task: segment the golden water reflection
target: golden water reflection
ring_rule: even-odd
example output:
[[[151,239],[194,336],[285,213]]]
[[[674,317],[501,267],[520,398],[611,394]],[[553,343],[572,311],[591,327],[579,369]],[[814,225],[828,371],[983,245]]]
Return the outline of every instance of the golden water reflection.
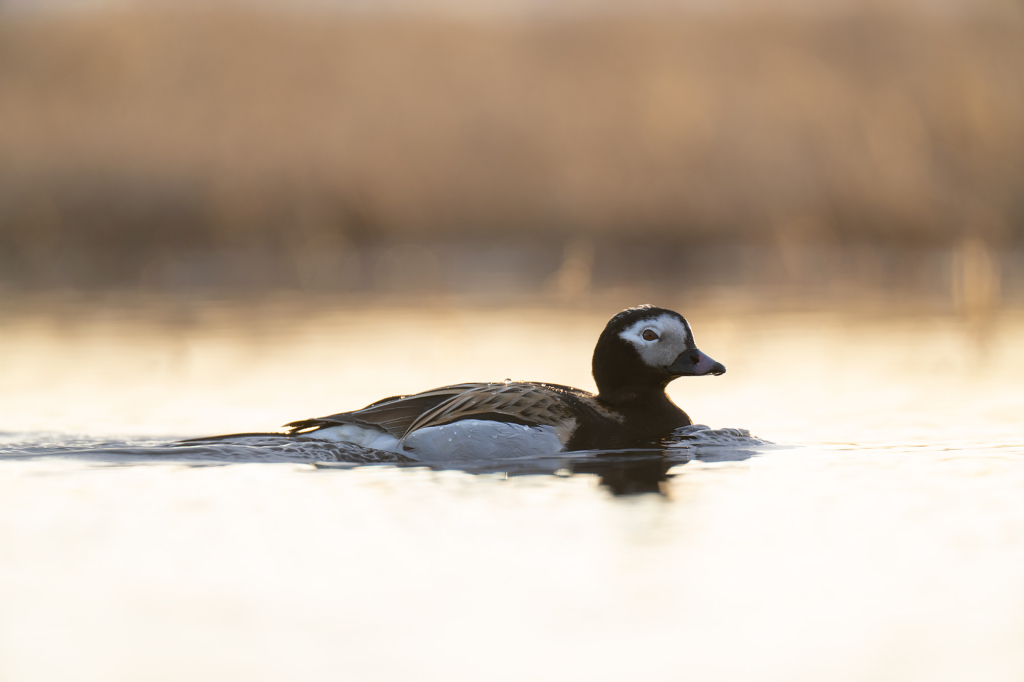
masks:
[[[587,308],[407,306],[299,306],[287,301],[262,305],[195,304],[187,308],[102,309],[61,317],[31,309],[8,315],[0,335],[0,406],[7,431],[191,436],[225,432],[272,430],[287,421],[357,408],[383,397],[464,381],[541,380],[594,389],[589,373],[592,348],[605,322],[620,306]],[[667,301],[690,319],[698,345],[729,368],[725,376],[677,379],[669,392],[697,423],[719,427],[740,427],[776,442],[813,443],[931,444],[1019,438],[1018,417],[1024,404],[1024,359],[1017,350],[1024,339],[1024,314],[1009,309],[980,322],[968,316],[915,314],[913,308],[856,308],[845,314],[816,311],[766,312],[753,307],[686,306]]]

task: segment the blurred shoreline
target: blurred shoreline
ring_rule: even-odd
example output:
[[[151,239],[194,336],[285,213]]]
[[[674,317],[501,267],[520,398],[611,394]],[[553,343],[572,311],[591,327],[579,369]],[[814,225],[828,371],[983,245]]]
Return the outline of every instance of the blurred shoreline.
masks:
[[[900,287],[866,285],[849,280],[825,282],[738,282],[677,284],[647,280],[560,290],[557,270],[540,286],[506,278],[499,289],[474,288],[468,279],[460,289],[433,288],[405,280],[400,287],[352,290],[274,286],[174,288],[106,288],[52,287],[32,289],[0,288],[0,315],[6,324],[29,318],[62,322],[126,319],[152,323],[234,325],[243,328],[287,323],[288,319],[306,319],[348,311],[444,311],[448,310],[553,311],[607,315],[627,307],[647,303],[714,317],[734,315],[742,317],[796,313],[807,313],[878,319],[915,317],[920,319],[954,317],[974,325],[1024,311],[1024,295],[1020,288],[1002,289],[992,270],[969,272],[959,271],[944,273],[944,287],[932,288],[928,279]],[[940,253],[932,261],[960,268],[961,254]],[[938,274],[922,267],[923,274]]]
[[[560,246],[540,244],[446,243],[406,244],[357,250],[272,254],[255,251],[197,251],[189,257],[166,258],[154,263],[134,261],[104,263],[103,254],[86,257],[65,254],[38,266],[29,282],[0,281],[0,310],[39,309],[62,315],[82,304],[136,307],[146,300],[156,306],[200,306],[221,302],[244,308],[282,305],[301,309],[319,306],[358,308],[378,306],[527,307],[581,308],[624,307],[650,301],[678,301],[681,307],[714,305],[741,310],[913,310],[920,314],[953,314],[978,317],[1000,309],[1024,308],[1024,250],[991,251],[981,240],[967,240],[954,248],[897,248],[875,245],[857,247],[714,245],[689,248],[673,244],[573,241]]]
[[[443,16],[330,14],[223,5],[208,10],[129,6],[83,12],[6,14],[0,25],[0,291],[5,298],[46,291],[126,292],[185,299],[325,296],[348,300],[539,301],[576,306],[590,300],[731,295],[760,302],[819,299],[822,309],[856,299],[901,301],[971,315],[1024,301],[1024,20],[1002,2],[944,15],[901,2],[886,8],[863,2],[842,13],[738,11],[575,16],[557,21],[499,19],[468,21]]]

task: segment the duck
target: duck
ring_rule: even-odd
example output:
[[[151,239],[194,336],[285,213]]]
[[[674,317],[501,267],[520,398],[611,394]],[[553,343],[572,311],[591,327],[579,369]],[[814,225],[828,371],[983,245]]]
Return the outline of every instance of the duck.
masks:
[[[188,442],[219,440],[250,436],[280,436],[292,439],[315,440],[393,452],[416,460],[540,456],[570,451],[631,449],[656,447],[677,429],[692,424],[690,417],[667,396],[665,387],[677,378],[688,376],[723,375],[727,368],[697,349],[689,324],[680,313],[648,304],[622,310],[611,318],[597,340],[592,359],[592,372],[598,393],[553,383],[524,381],[455,384],[409,395],[390,396],[357,410],[289,422],[284,433],[252,433],[194,439]]]

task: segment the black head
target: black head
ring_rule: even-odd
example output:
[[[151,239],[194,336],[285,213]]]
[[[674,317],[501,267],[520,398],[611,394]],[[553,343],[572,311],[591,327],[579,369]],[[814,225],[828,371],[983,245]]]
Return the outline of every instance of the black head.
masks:
[[[609,321],[599,338],[594,353],[592,367],[594,378],[601,395],[605,396],[623,391],[635,394],[653,390],[662,391],[669,382],[681,376],[719,375],[725,373],[725,367],[711,359],[696,348],[689,325],[679,313],[665,309],[646,305],[621,311]]]

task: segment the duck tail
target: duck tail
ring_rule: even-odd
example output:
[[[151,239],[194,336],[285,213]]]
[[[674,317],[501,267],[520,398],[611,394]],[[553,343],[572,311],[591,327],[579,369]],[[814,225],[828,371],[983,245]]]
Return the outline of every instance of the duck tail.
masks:
[[[201,437],[176,441],[176,444],[190,444],[210,442],[221,441],[241,438],[258,437],[288,437],[289,434],[278,432],[248,432],[205,437]]]

